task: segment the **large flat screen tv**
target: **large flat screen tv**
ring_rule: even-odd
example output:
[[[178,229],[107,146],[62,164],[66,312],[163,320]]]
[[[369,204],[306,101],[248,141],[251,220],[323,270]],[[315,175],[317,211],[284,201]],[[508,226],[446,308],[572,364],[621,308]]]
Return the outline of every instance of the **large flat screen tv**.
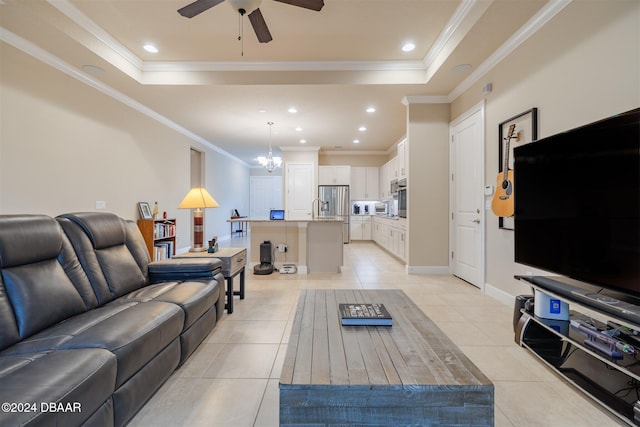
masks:
[[[640,297],[640,108],[514,148],[515,242],[515,261],[587,283]]]

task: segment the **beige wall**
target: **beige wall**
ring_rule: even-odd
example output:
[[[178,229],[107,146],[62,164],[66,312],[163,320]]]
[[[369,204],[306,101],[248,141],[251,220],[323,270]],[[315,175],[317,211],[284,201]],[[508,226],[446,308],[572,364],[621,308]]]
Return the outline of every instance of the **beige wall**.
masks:
[[[65,212],[94,211],[96,201],[106,201],[106,210],[128,219],[138,219],[137,201],[158,202],[160,209],[178,220],[177,248],[191,245],[191,219],[189,211],[175,208],[190,188],[190,150],[192,146],[203,152],[205,159],[205,185],[221,207],[206,211],[205,239],[217,234],[220,238],[229,234],[228,219],[230,209],[236,207],[248,210],[249,169],[218,154],[98,91],[2,43],[0,107],[2,111],[0,131],[0,213],[42,213],[54,216]]]
[[[408,204],[407,224],[408,228],[408,253],[407,264],[410,271],[421,272],[435,272],[448,267],[448,231],[449,191],[448,187],[449,153],[449,104],[409,104],[407,108],[407,133],[408,149],[406,156],[409,171],[407,196]]]
[[[359,167],[379,167],[387,162],[387,154],[360,154],[356,155],[344,154],[324,154],[320,151],[319,160],[319,165],[349,165]]]
[[[458,116],[482,100],[481,87],[488,82],[493,82],[493,92],[486,96],[486,124],[485,183],[494,184],[498,168],[498,123],[533,107],[539,108],[538,138],[547,136],[640,106],[640,2],[633,0],[612,2],[574,1],[539,32],[492,70],[475,85],[451,104],[452,119]],[[486,230],[486,261],[487,283],[501,294],[519,295],[530,290],[514,280],[513,275],[532,269],[513,263],[513,232],[499,229],[497,218],[488,211]]]

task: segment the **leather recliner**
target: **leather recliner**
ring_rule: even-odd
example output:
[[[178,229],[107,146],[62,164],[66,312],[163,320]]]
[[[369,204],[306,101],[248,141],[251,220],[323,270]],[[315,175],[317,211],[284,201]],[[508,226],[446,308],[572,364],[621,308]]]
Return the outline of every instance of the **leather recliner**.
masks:
[[[214,327],[224,311],[224,289],[220,261],[216,259],[192,259],[150,262],[143,239],[135,224],[110,213],[92,213],[64,214],[56,219],[41,215],[0,215],[0,402],[14,403],[16,411],[0,412],[0,425],[124,426],[178,366],[183,363]],[[24,411],[24,404],[34,404],[33,411]]]

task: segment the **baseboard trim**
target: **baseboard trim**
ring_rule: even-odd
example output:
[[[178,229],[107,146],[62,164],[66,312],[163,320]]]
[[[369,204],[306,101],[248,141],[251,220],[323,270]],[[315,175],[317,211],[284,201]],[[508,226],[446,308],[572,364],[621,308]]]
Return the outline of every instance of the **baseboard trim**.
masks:
[[[508,306],[513,307],[515,301],[515,297],[507,292],[492,285],[488,283],[485,283],[483,292],[484,291],[485,295],[489,296]]]
[[[412,266],[406,265],[406,271],[408,274],[425,275],[449,275],[451,274],[449,266]]]

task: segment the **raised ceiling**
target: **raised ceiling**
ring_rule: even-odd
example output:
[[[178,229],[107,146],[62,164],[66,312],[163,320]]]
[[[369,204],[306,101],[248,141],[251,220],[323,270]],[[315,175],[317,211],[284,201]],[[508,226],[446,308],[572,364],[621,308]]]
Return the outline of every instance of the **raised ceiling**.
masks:
[[[274,40],[260,45],[246,16],[242,19],[226,1],[189,20],[176,12],[190,0],[0,0],[1,39],[205,144],[256,167],[255,157],[266,154],[269,127],[266,122],[273,121],[274,156],[284,146],[316,146],[324,152],[384,153],[405,135],[406,119],[405,97],[430,102],[448,102],[482,75],[484,69],[495,62],[569,2],[565,0],[327,0],[320,13],[270,0],[263,0],[260,8]],[[401,47],[410,40],[417,46],[413,52],[402,52]],[[159,49],[159,53],[147,53],[142,47],[149,42]],[[454,72],[456,66],[466,64],[472,66],[464,72]],[[365,108],[375,106],[376,113],[366,113]],[[105,71],[98,74],[88,64]],[[289,107],[295,107],[298,113],[288,113]]]

